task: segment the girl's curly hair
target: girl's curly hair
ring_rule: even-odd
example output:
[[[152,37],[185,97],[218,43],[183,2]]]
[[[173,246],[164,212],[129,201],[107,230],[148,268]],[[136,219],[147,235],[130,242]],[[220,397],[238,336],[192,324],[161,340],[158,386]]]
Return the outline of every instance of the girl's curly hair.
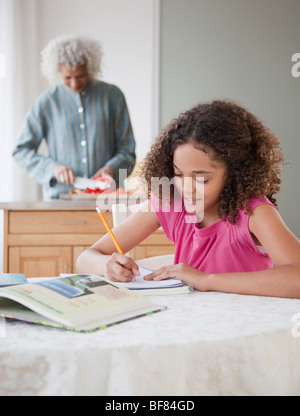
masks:
[[[195,147],[208,152],[213,160],[224,163],[227,168],[227,182],[220,198],[219,215],[220,219],[227,220],[232,224],[236,223],[239,210],[243,208],[250,214],[248,203],[252,197],[262,198],[266,196],[277,206],[274,195],[280,191],[281,175],[281,166],[285,158],[281,151],[279,139],[264,126],[262,122],[246,110],[233,102],[217,100],[210,103],[199,104],[172,121],[160,134],[147,156],[142,166],[140,174],[147,183],[149,198],[152,192],[151,185],[151,178],[156,177],[161,178],[165,177],[170,180],[174,177],[173,158],[174,152],[178,146],[188,143],[193,143]],[[174,198],[174,190],[171,197]]]

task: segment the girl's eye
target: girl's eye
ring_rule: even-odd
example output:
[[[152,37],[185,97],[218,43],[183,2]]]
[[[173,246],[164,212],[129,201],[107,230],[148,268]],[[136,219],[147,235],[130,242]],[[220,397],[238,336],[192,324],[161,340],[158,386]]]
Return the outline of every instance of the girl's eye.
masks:
[[[207,184],[208,182],[208,180],[204,180],[204,178],[197,178],[196,181],[197,183],[202,184]]]

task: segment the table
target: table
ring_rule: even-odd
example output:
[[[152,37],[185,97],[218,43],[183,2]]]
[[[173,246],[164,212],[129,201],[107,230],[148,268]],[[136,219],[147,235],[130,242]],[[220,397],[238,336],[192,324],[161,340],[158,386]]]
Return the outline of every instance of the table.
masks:
[[[216,293],[195,292],[186,295],[158,296],[151,297],[154,302],[169,307],[166,311],[120,324],[92,334],[80,334],[38,326],[33,326],[20,323],[6,323],[5,328],[6,337],[0,339],[0,395],[44,395],[152,396],[249,395],[300,395],[300,338],[296,336],[300,330],[292,318],[300,312],[300,300],[295,300]]]

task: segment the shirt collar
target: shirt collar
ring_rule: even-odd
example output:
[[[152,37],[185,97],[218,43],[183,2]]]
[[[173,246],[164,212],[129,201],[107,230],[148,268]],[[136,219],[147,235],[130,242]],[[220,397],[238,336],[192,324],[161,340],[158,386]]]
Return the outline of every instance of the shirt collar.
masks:
[[[89,81],[84,90],[82,93],[77,93],[72,91],[68,86],[63,83],[61,83],[61,86],[71,95],[75,98],[80,97],[80,95],[84,95],[89,92],[94,82],[95,81]]]

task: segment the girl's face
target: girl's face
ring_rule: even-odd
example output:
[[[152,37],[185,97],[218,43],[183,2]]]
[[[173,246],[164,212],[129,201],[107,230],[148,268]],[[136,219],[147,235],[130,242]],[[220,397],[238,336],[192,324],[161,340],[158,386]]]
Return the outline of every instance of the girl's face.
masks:
[[[212,160],[208,153],[194,147],[193,143],[188,143],[178,147],[174,153],[173,159],[175,182],[176,187],[183,199],[186,211],[192,214],[196,214],[201,222],[203,216],[203,207],[205,217],[217,219],[219,204],[220,200],[220,196],[226,184],[227,170],[224,164],[216,161]]]

